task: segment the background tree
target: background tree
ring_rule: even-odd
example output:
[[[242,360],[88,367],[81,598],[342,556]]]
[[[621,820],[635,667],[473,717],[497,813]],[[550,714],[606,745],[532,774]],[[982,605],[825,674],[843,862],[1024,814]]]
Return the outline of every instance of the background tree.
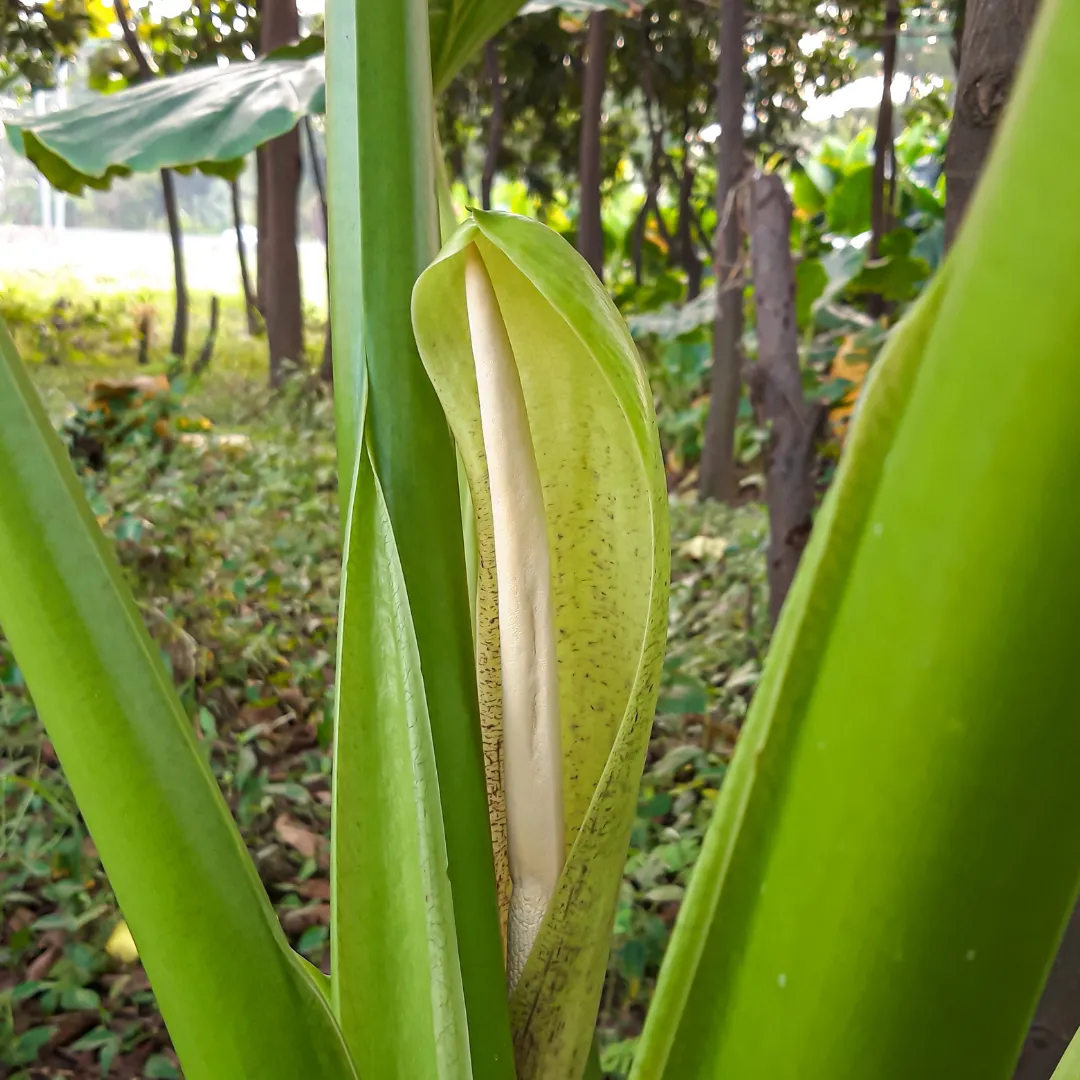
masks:
[[[258,151],[259,171],[259,300],[266,323],[270,357],[270,384],[275,387],[282,382],[286,363],[303,364],[303,324],[297,244],[297,203],[301,173],[300,138],[298,128],[268,143]],[[297,41],[301,33],[295,0],[263,0],[260,45],[264,54]]]
[[[25,2],[21,0],[6,0],[0,9],[0,89],[7,89],[21,79],[33,90],[54,87],[60,65],[73,59],[81,43],[94,28],[93,16],[84,0],[60,0],[54,3]]]
[[[173,355],[182,358],[186,355],[188,324],[188,294],[184,264],[181,223],[173,173],[168,169],[162,169],[160,173],[164,206],[168,225],[173,254],[175,289],[175,315],[170,349]],[[138,69],[131,82],[142,82],[155,78],[155,73],[144,53],[128,11],[125,0],[114,0],[115,14],[130,56]]]
[[[744,0],[724,0],[721,19],[721,55],[718,86],[720,126],[717,195],[717,243],[715,270],[717,292],[710,402],[701,462],[700,487],[701,497],[732,501],[737,491],[734,461],[734,432],[742,378],[743,284],[741,266],[743,227],[740,217],[739,189],[745,166],[743,143],[744,85]]]
[[[946,206],[946,241],[949,245],[954,240],[987,157],[997,123],[1005,108],[1018,63],[1038,6],[1038,0],[968,0],[962,7],[963,31],[954,115],[946,154],[948,194]]]
[[[604,241],[601,213],[602,151],[601,142],[603,102],[606,82],[608,53],[607,12],[598,10],[589,17],[585,47],[580,134],[578,248],[599,279],[604,280]]]

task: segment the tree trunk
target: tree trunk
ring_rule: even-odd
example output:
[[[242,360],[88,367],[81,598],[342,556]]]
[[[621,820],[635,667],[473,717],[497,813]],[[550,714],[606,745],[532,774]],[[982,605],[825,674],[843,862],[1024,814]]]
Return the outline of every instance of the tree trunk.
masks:
[[[173,354],[181,358],[185,356],[188,324],[188,298],[182,248],[182,232],[173,176],[170,170],[162,169],[161,174],[163,199],[173,253],[175,296],[175,315],[173,332],[170,349]],[[139,41],[131,20],[125,0],[113,0],[113,7],[125,44],[137,67],[138,73],[131,81],[138,84],[155,78],[155,73]]]
[[[505,106],[498,52],[498,46],[495,39],[491,39],[484,45],[484,66],[489,88],[491,110],[485,158],[482,176],[482,190],[481,195],[482,209],[491,210],[492,187],[502,148],[505,120]]]
[[[173,173],[168,169],[161,169],[161,176],[164,205],[167,219],[173,257],[175,290],[175,315],[170,350],[174,356],[183,359],[186,354],[188,323],[188,298],[183,253],[181,225]]]
[[[641,286],[643,271],[643,247],[645,230],[650,212],[654,215],[658,232],[670,248],[670,239],[658,202],[658,197],[662,182],[662,172],[664,155],[662,128],[654,121],[653,105],[655,97],[653,73],[654,50],[650,34],[650,13],[644,9],[641,16],[641,35],[642,53],[641,84],[644,110],[649,131],[650,143],[649,172],[645,198],[632,231],[632,254],[636,285]]]
[[[967,0],[963,15],[963,35],[954,114],[946,151],[946,191],[945,226],[947,247],[954,241],[990,149],[995,128],[1007,102],[1018,63],[1038,6],[1038,0]]]
[[[741,387],[741,343],[743,320],[742,274],[740,264],[742,228],[738,210],[738,188],[745,168],[742,124],[744,108],[745,61],[744,30],[745,19],[744,0],[723,0],[718,93],[718,116],[721,127],[718,155],[716,252],[714,262],[717,293],[717,314],[714,336],[711,394],[700,468],[700,497],[731,501],[737,492],[734,456],[735,427]]]
[[[601,219],[601,145],[602,105],[606,79],[607,46],[606,11],[597,11],[589,16],[584,67],[579,154],[579,189],[578,248],[599,278],[603,280],[604,246]]]
[[[319,198],[326,262],[327,298],[327,318],[324,339],[323,356],[320,369],[320,377],[327,383],[333,383],[333,367],[330,310],[330,273],[329,252],[328,207],[324,166],[320,159],[313,127],[309,117],[304,117],[303,123],[307,144],[310,163]]]
[[[263,289],[261,297],[269,345],[271,386],[280,386],[289,364],[303,364],[303,332],[297,233],[297,203],[301,172],[299,131],[294,127],[290,132],[267,143],[263,148],[264,166],[260,179],[265,179],[265,231],[259,234],[259,269]],[[295,41],[299,36],[299,22],[295,0],[266,0],[262,8],[260,51],[264,53]]]
[[[684,154],[681,172],[679,176],[678,219],[676,235],[676,246],[678,253],[678,258],[687,277],[687,299],[692,300],[700,296],[703,267],[694,245],[693,234],[693,213],[691,201],[694,179],[694,173],[689,152],[689,142],[691,135],[688,115],[684,115],[684,132],[683,136]]]
[[[757,177],[752,187],[751,227],[751,249],[759,358],[749,371],[749,383],[760,418],[771,426],[766,455],[766,490],[770,524],[770,538],[767,563],[771,621],[775,625],[810,533],[814,500],[815,447],[825,410],[805,401],[799,360],[795,295],[795,278],[790,246],[792,207],[781,178],[775,174]]]
[[[240,187],[238,179],[230,181],[232,206],[239,264],[249,335],[254,336],[259,332],[259,321],[257,300],[252,287],[243,235],[243,224]]]
[[[896,69],[897,43],[901,13],[899,0],[886,0],[882,33],[883,75],[883,86],[879,109],[874,149],[871,202],[871,235],[869,253],[872,259],[880,256],[882,238],[891,226],[889,209],[892,201],[886,194],[886,165],[895,167],[893,161],[893,113],[892,86]],[[895,186],[895,176],[890,175],[889,183],[890,192]]]
[[[264,146],[256,149],[256,174],[257,180],[256,203],[256,238],[264,237],[267,232],[267,206],[266,199],[270,184],[266,168],[266,155]],[[256,249],[256,302],[259,312],[265,316],[265,297],[266,291],[264,265],[265,261],[260,255],[257,238]]]
[[[191,369],[190,377],[193,381],[198,379],[208,368],[211,362],[215,347],[219,328],[220,304],[217,296],[211,296],[209,327],[205,341]]]

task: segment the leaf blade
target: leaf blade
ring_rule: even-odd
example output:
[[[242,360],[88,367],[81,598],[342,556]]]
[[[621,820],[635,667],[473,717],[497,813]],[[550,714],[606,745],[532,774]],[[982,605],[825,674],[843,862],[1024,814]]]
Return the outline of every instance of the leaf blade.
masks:
[[[718,807],[654,1003],[633,1075],[637,1078],[733,1075],[876,1077],[1010,1075],[1060,933],[1075,897],[1080,853],[1074,775],[1080,754],[1075,725],[1062,721],[1080,707],[1070,669],[1069,630],[1080,590],[1067,553],[1080,542],[1080,513],[1057,493],[1076,484],[1076,366],[1059,359],[1077,331],[1076,306],[1060,302],[1079,241],[1068,182],[1044,183],[1051,160],[1080,154],[1076,135],[1047,148],[1049,113],[1077,97],[1071,73],[1079,60],[1080,10],[1052,0],[1043,11],[993,159],[950,262],[876,376],[833,502],[831,528],[846,533],[840,545],[825,536],[807,561],[779,633],[779,667],[770,662],[728,779],[757,776],[739,822],[732,792]],[[1016,413],[1039,379],[1053,384],[1052,400],[1034,423]],[[713,856],[726,833],[731,844],[725,874]],[[908,386],[890,403],[882,395],[897,378]],[[829,582],[816,581],[830,559],[835,565]],[[783,668],[797,652],[790,689]],[[1034,182],[1042,184],[1037,206],[1028,198]],[[933,488],[948,461],[948,485]],[[692,978],[687,1002],[677,983]],[[692,942],[711,923],[703,948]]]
[[[359,462],[347,535],[341,606],[335,740],[332,852],[332,941],[333,999],[362,1075],[407,1078],[426,1075],[444,1080],[471,1077],[468,1024],[462,986],[431,728],[410,608],[390,520],[368,451]]]
[[[80,195],[85,188],[109,188],[113,178],[168,168],[197,166],[204,172],[233,179],[242,171],[244,157],[270,139],[290,131],[303,116],[324,111],[325,92],[322,56],[305,61],[272,59],[201,69],[151,81],[110,95],[99,95],[80,105],[44,115],[17,115],[4,123],[13,147],[29,159],[56,188]]]
[[[133,932],[185,1070],[193,1080],[213,1080],[224,1069],[232,1076],[292,1077],[298,1071],[327,1080],[348,1080],[355,1075],[326,1002],[285,940],[256,873],[145,628],[5,328],[0,326],[0,612],[4,627]]]

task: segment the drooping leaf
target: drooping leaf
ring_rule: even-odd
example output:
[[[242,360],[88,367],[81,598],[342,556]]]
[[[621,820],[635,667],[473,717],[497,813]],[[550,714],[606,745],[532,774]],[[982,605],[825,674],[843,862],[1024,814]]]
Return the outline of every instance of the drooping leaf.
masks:
[[[992,160],[950,259],[873,369],[842,465],[789,598],[672,940],[632,1074],[638,1080],[729,1077],[1009,1078],[1080,880],[1080,689],[1074,677],[1073,627],[1079,598],[1080,507],[1071,494],[1080,475],[1080,370],[1070,356],[1080,323],[1071,271],[1080,242],[1072,186],[1060,162],[1080,159],[1080,133],[1056,123],[1079,101],[1080,7],[1052,0],[1043,9]],[[1038,398],[1041,407],[1029,417],[1017,405]]]
[[[267,59],[250,63],[235,63],[224,69],[204,68],[153,81],[56,112],[37,115],[21,113],[4,123],[13,147],[29,159],[56,188],[79,195],[86,188],[108,188],[115,177],[165,168],[198,168],[207,173],[232,178],[240,173],[244,157],[268,140],[290,131],[303,116],[323,112],[325,97],[323,57],[317,56],[307,60]]]
[[[57,189],[79,195],[88,188],[107,189],[115,178],[170,167],[182,172],[193,168],[232,180],[241,172],[244,157],[269,140],[290,131],[303,116],[323,114],[325,107],[324,35],[311,34],[252,63],[236,62],[224,68],[205,67],[105,95],[80,105],[41,115],[24,110],[5,123],[10,141]],[[432,75],[436,90],[443,90],[476,50],[517,13],[521,0],[432,0],[429,6]],[[619,0],[570,0],[569,10],[629,8]]]
[[[650,393],[626,326],[584,261],[557,234],[525,218],[475,212],[417,283],[412,310],[418,346],[447,415],[470,479],[479,539],[478,646],[482,709],[492,751],[489,783],[501,783],[498,749],[501,701],[497,593],[486,460],[464,296],[466,249],[475,244],[491,277],[516,359],[543,491],[555,602],[567,864],[511,1003],[519,1079],[580,1076],[585,1066],[607,959],[611,923],[657,693],[665,632],[668,559],[666,488]]]
[[[289,947],[162,664],[55,433],[4,327],[0,329],[0,620],[123,909],[189,1080],[218,1080],[223,1076],[269,1080],[353,1080],[355,1074],[328,1005],[302,962]]]

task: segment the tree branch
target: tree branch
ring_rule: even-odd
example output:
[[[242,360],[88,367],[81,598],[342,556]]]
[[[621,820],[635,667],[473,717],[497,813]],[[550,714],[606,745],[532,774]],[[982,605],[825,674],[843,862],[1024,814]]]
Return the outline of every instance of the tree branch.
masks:
[[[146,81],[153,78],[155,74],[143,50],[131,21],[125,0],[113,0],[113,7],[126,45],[139,69],[139,82]]]

